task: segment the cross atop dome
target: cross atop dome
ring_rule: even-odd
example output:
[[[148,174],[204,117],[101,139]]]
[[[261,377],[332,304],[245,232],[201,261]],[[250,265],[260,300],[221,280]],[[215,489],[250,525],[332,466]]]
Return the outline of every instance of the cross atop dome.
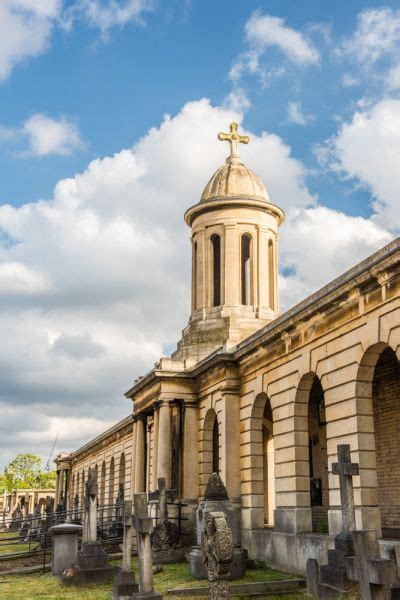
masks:
[[[219,132],[218,139],[222,141],[228,141],[230,145],[230,157],[234,157],[238,156],[237,152],[239,143],[248,144],[250,140],[249,136],[245,136],[238,133],[238,123],[232,122],[230,125],[230,133]]]

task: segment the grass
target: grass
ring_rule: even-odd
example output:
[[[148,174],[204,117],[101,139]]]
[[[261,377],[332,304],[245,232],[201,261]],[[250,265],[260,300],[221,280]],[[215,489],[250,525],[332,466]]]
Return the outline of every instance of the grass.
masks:
[[[19,536],[18,532],[2,532],[0,535],[0,555],[10,554],[14,554],[26,552],[34,549],[37,544],[36,542],[28,543],[19,543]],[[9,544],[3,540],[7,540],[11,538],[15,539],[15,542],[11,540]]]
[[[88,586],[84,588],[61,586],[58,578],[46,573],[24,575],[0,576],[0,599],[5,600],[19,599],[28,600],[39,600],[45,598],[51,600],[61,600],[65,599],[74,600],[109,600],[112,582],[102,585]],[[181,587],[195,587],[207,583],[193,578],[190,573],[186,563],[164,565],[164,570],[154,576],[155,587],[158,592],[166,594],[166,590]],[[245,576],[239,582],[272,581],[293,577],[270,569],[265,568],[248,571]],[[281,596],[268,596],[269,599],[276,598],[283,600],[298,600],[303,597],[298,594]],[[170,596],[164,596],[172,600],[178,597]],[[137,567],[134,561],[135,574],[137,574]],[[237,600],[241,597],[231,597]],[[119,565],[119,560],[114,563]]]

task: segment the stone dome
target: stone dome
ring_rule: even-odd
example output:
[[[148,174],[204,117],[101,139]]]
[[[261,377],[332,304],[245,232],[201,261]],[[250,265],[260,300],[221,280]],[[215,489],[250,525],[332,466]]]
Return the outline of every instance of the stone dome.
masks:
[[[206,186],[202,194],[200,202],[205,202],[218,199],[241,198],[260,200],[270,203],[269,197],[265,187],[257,175],[246,166],[238,156],[230,156],[226,161],[213,175]]]

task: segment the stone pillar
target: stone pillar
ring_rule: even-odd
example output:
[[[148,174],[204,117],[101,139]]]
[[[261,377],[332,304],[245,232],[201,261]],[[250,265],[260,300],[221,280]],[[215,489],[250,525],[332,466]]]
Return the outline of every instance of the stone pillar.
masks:
[[[64,484],[64,468],[60,468],[59,475],[58,498],[57,496],[56,500],[55,505],[56,510],[61,501],[61,499],[63,496],[65,501],[64,493],[65,495]]]
[[[60,469],[57,469],[56,474],[56,481],[55,500],[55,504],[57,507],[58,503],[60,494]]]
[[[234,379],[228,379],[227,384],[222,391],[221,414],[222,424],[220,433],[222,438],[220,462],[220,476],[227,489],[229,498],[234,502],[240,502],[241,492],[240,443],[240,404],[239,387]]]
[[[158,478],[164,477],[166,481],[167,489],[170,485],[170,476],[171,454],[171,412],[169,400],[163,400],[160,402],[159,415],[158,442],[157,467],[157,472]]]
[[[184,429],[183,452],[183,498],[186,500],[193,500],[197,502],[199,494],[199,475],[198,466],[199,462],[198,421],[198,406],[196,402],[185,402],[184,407]]]
[[[280,395],[276,395],[276,401],[280,403],[274,410],[274,424],[273,428],[274,440],[275,472],[275,489],[276,507],[274,515],[274,529],[279,532],[292,533],[308,532],[312,531],[312,517],[310,501],[309,457],[308,422],[308,402],[296,401],[296,388],[292,390],[286,390]]]
[[[158,451],[158,446],[159,424],[159,407],[158,403],[155,403],[154,408],[153,441],[153,468],[152,466],[153,474],[152,472],[153,491],[157,490],[157,481],[158,475],[157,471]]]
[[[143,417],[139,416],[136,422],[136,429],[135,452],[135,493],[144,492],[145,490],[145,463],[144,465],[145,455],[144,449],[145,441],[145,435]]]

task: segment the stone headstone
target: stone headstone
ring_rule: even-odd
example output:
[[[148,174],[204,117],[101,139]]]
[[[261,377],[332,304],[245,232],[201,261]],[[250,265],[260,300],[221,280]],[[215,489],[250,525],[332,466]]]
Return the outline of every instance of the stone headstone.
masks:
[[[348,578],[358,582],[362,600],[385,600],[389,598],[391,584],[395,582],[397,578],[397,570],[395,561],[389,559],[381,558],[376,534],[376,530],[360,530],[352,532],[355,556],[346,559]]]
[[[77,563],[64,570],[61,580],[65,583],[85,584],[90,583],[104,583],[109,580],[115,570],[109,565],[107,553],[105,552],[97,538],[97,496],[98,492],[97,477],[97,473],[95,469],[90,468],[85,487],[85,493],[83,529],[83,539],[82,548],[78,553],[78,559]]]
[[[197,545],[192,548],[189,557],[189,565],[191,573],[196,577],[200,579],[207,579],[207,573],[202,560],[201,547],[202,536],[205,529],[205,515],[209,512],[220,512],[224,513],[226,519],[227,525],[231,531],[234,549],[234,553],[233,562],[231,566],[229,578],[234,579],[242,577],[245,572],[245,554],[240,542],[240,529],[237,517],[237,512],[234,507],[228,496],[227,491],[221,479],[217,473],[213,473],[210,477],[205,492],[204,500],[200,501],[196,514],[196,531]]]
[[[118,600],[127,597],[131,598],[133,593],[139,592],[139,586],[135,581],[135,577],[131,562],[132,548],[132,501],[125,501],[123,509],[123,551],[122,568],[119,569],[113,585],[112,596],[113,600]]]
[[[226,581],[229,577],[231,567],[233,559],[233,546],[232,533],[228,527],[225,514],[222,512],[207,512],[205,515],[205,526],[202,535],[202,557],[204,565],[207,571],[210,592],[209,596],[211,600],[220,600],[229,598],[230,596]]]
[[[82,531],[82,525],[68,524],[62,524],[51,527],[48,534],[53,539],[53,553],[51,569],[52,575],[61,575],[65,569],[66,569],[77,562],[78,552],[78,541]]]
[[[136,530],[138,555],[139,587],[140,591],[133,594],[132,598],[136,600],[155,600],[163,597],[154,590],[151,540],[150,536],[153,528],[153,519],[148,515],[147,495],[144,493],[134,494],[134,522]]]
[[[159,519],[151,534],[151,540],[153,551],[168,551],[177,548],[179,541],[179,531],[177,525],[169,520],[168,515],[168,500],[174,500],[176,497],[176,490],[167,490],[165,478],[158,478],[158,490],[149,494],[149,500],[158,500],[159,512]]]

